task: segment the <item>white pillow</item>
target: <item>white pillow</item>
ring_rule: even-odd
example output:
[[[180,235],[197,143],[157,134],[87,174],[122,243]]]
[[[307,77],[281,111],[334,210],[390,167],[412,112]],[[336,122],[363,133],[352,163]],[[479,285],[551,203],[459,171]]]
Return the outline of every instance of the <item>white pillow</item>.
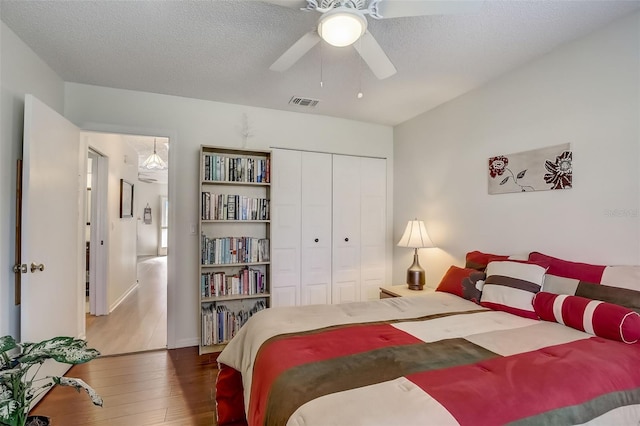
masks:
[[[545,277],[546,268],[531,263],[512,261],[492,261],[486,267],[486,277],[481,298],[481,305],[496,310],[504,311],[527,318],[539,319],[532,305],[533,296],[540,291]]]

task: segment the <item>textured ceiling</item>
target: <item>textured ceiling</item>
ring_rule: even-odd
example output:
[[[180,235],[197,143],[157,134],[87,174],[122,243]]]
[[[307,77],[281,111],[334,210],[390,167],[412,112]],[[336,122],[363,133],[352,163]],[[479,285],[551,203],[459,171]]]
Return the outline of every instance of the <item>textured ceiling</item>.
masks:
[[[0,17],[9,27],[66,81],[285,110],[314,113],[389,125],[395,125],[462,94],[573,39],[580,37],[639,8],[640,1],[492,1],[485,1],[479,13],[470,14],[369,20],[369,29],[397,68],[397,74],[385,80],[377,80],[351,47],[333,48],[321,42],[286,72],[269,71],[269,66],[302,35],[315,27],[319,13],[300,11],[255,0],[171,1],[102,1],[30,1],[0,0]],[[310,97],[322,101],[311,110],[287,104],[292,96]],[[321,57],[324,88],[319,86]],[[362,99],[355,98],[360,86],[364,94]]]

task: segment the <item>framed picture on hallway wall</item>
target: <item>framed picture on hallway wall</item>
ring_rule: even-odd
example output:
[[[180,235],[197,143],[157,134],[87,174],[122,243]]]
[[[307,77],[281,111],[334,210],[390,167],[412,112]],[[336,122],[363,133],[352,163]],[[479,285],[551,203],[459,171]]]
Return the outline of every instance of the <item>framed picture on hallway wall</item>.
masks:
[[[124,179],[120,179],[120,218],[133,218],[133,207],[134,185]]]

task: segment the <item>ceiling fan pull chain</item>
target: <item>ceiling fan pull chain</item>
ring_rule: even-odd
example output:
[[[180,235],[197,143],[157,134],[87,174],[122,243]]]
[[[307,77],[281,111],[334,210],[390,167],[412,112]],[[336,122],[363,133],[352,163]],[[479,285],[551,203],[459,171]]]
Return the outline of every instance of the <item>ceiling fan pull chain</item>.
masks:
[[[357,97],[358,99],[362,99],[363,95],[362,88],[362,62],[363,60],[361,55],[358,55],[359,59],[358,64],[358,90]],[[359,45],[361,50],[362,46],[362,40],[361,37],[357,42]]]
[[[320,49],[320,87],[323,88],[323,56],[324,48],[323,44],[321,44]]]

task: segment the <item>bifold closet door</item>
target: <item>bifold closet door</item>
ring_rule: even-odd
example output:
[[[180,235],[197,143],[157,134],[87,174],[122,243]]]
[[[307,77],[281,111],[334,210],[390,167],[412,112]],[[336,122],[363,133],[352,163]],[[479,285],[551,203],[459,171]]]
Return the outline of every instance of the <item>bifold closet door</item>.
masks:
[[[360,225],[361,245],[360,254],[361,276],[361,300],[374,300],[379,298],[379,288],[385,285],[386,267],[386,189],[386,160],[373,158],[361,158],[361,218]]]
[[[289,150],[272,150],[271,202],[271,227],[272,275],[271,279],[272,307],[300,305],[301,227],[301,152]]]
[[[386,263],[386,160],[373,158],[334,155],[333,160],[333,258],[332,303],[339,303],[378,299],[379,287],[385,285]]]
[[[332,256],[333,260],[332,283],[332,303],[341,303],[357,301],[361,300],[360,295],[361,278],[360,273],[360,235],[361,231],[360,220],[360,206],[361,157],[356,157],[340,155],[333,155],[333,245]]]
[[[331,303],[331,253],[332,187],[331,181],[332,154],[303,152],[301,160],[302,167],[301,190],[302,237],[301,246],[301,305]]]
[[[273,173],[271,186],[272,306],[285,306],[332,303],[341,303],[378,298],[378,288],[384,285],[386,265],[386,160],[353,156],[275,149],[272,153]]]

